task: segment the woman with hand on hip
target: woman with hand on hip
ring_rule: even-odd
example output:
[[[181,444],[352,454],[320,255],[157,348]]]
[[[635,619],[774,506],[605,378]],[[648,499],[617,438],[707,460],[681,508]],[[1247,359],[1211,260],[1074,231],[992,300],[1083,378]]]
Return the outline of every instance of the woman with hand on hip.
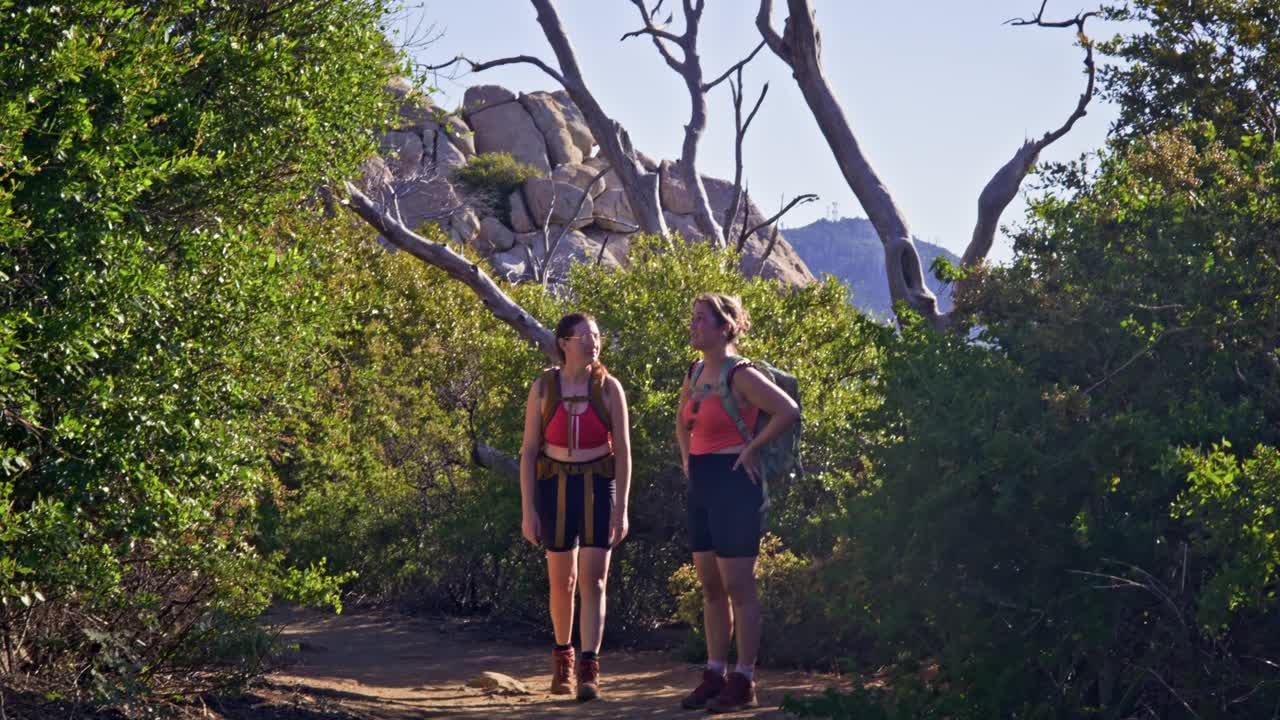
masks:
[[[523,516],[522,534],[529,542],[545,546],[550,586],[550,609],[555,638],[551,692],[558,695],[572,692],[570,681],[575,665],[575,653],[571,644],[575,587],[580,597],[580,637],[583,653],[577,660],[577,699],[589,700],[599,696],[599,652],[605,619],[607,578],[611,549],[627,535],[630,474],[629,423],[626,399],[621,384],[607,372],[599,357],[601,338],[596,321],[586,313],[572,313],[559,320],[555,333],[563,365],[547,369],[534,381],[528,393],[520,469]]]
[[[757,452],[800,418],[797,403],[761,372],[736,355],[736,342],[750,327],[748,315],[738,298],[709,292],[694,299],[688,342],[702,354],[686,375],[677,416],[677,438],[688,483],[688,523],[694,563],[703,590],[704,623],[708,660],[701,684],[682,700],[683,708],[705,708],[713,712],[730,712],[756,705],[754,670],[761,635],[761,612],[754,571],[767,503],[766,491],[757,465]],[[722,403],[723,381],[746,428],[755,428],[760,411],[767,413],[770,420],[752,436],[745,436]],[[725,676],[730,640],[736,634],[737,662],[734,671]]]

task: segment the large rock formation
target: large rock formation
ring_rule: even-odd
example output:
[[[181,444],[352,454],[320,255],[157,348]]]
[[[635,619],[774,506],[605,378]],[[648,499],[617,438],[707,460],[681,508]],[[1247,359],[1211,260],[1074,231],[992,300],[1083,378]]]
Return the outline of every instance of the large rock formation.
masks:
[[[456,242],[467,245],[490,261],[497,275],[516,280],[530,276],[529,257],[543,258],[545,236],[553,240],[568,226],[549,263],[552,277],[562,274],[573,260],[625,266],[636,221],[616,175],[611,172],[591,183],[608,162],[592,153],[596,144],[579,110],[563,91],[519,94],[491,84],[468,88],[461,109],[447,114],[402,82],[389,88],[401,103],[398,125],[387,129],[382,140],[382,158],[366,163],[363,184],[398,211],[406,225],[413,229],[434,221]],[[453,172],[479,153],[506,153],[541,172],[499,202],[492,198],[469,198],[453,182]],[[687,241],[702,240],[692,214],[693,206],[677,163],[640,156],[647,169],[661,172],[660,196],[668,226]],[[786,240],[781,237],[761,270],[760,261],[768,242],[764,229],[750,237],[743,248],[742,269],[797,286],[813,281],[813,276]],[[732,198],[732,183],[704,175],[703,179],[714,214],[722,221]],[[765,219],[753,203],[745,202],[745,223],[750,227]]]

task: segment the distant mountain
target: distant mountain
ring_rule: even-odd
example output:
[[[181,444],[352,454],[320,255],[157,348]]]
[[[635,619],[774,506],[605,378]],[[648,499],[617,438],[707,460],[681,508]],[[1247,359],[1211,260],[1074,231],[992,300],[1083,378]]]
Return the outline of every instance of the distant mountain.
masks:
[[[785,237],[815,276],[830,274],[849,285],[853,304],[868,314],[884,318],[890,317],[892,306],[886,275],[883,247],[870,221],[864,218],[843,218],[837,221],[821,219],[802,227],[784,230]],[[959,264],[960,258],[944,248],[918,239],[914,241],[922,261],[926,283],[938,297],[940,310],[945,312],[951,308],[950,286],[944,290],[929,269],[934,258],[942,254],[954,264]]]

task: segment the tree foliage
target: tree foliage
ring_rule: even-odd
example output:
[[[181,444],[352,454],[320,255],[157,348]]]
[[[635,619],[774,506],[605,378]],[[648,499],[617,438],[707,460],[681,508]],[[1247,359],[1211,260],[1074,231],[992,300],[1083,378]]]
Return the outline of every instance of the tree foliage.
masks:
[[[1153,716],[1254,717],[1271,711],[1280,696],[1273,668],[1262,661],[1280,651],[1273,561],[1280,546],[1273,513],[1280,489],[1275,482],[1274,451],[1280,419],[1280,343],[1276,181],[1280,149],[1271,147],[1264,164],[1212,141],[1177,132],[1161,134],[1105,157],[1096,173],[1062,175],[1059,193],[1037,201],[1031,223],[1018,237],[1014,264],[988,272],[979,292],[959,302],[982,327],[972,341],[908,327],[887,346],[879,390],[886,401],[866,419],[887,436],[870,452],[878,485],[850,514],[848,528],[875,596],[869,617],[892,647],[939,659],[951,683],[962,690],[966,716],[1067,717],[1086,711],[1108,717]]]
[[[244,631],[274,593],[309,601],[336,600],[336,580],[322,566],[289,570],[254,544],[259,505],[274,492],[268,459],[284,412],[308,402],[310,377],[323,356],[332,316],[315,275],[325,251],[309,233],[309,199],[316,184],[349,175],[374,146],[373,133],[390,115],[383,85],[396,68],[380,27],[385,6],[378,0],[314,0],[249,3],[176,1],[142,4],[103,0],[59,5],[0,3],[0,248],[0,404],[4,418],[0,448],[0,634],[4,634],[4,669],[63,681],[76,678],[109,699],[157,690],[182,692],[212,683],[250,668],[264,647]]]
[[[1141,30],[1119,36],[1100,46],[1103,53],[1121,61],[1102,69],[1103,93],[1117,104],[1121,112],[1113,129],[1117,139],[1137,139],[1161,130],[1173,130],[1185,122],[1212,122],[1233,146],[1238,139],[1259,133],[1274,142],[1280,129],[1280,9],[1271,0],[1199,0],[1191,3],[1172,0],[1131,0],[1104,8],[1109,19],[1131,22]]]

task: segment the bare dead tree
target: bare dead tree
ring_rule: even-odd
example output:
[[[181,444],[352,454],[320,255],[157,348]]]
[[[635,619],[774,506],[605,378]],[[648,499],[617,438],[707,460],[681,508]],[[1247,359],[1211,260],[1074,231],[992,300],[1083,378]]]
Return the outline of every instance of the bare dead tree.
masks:
[[[788,11],[782,35],[772,25],[772,0],[761,0],[756,19],[757,28],[772,51],[789,67],[846,180],[874,226],[885,249],[887,275],[893,301],[902,301],[940,328],[948,325],[948,318],[938,311],[936,298],[924,283],[921,264],[906,218],[857,141],[839,100],[825,77],[820,58],[820,35],[810,0],[787,0]],[[1025,143],[1008,163],[998,171],[981,195],[974,234],[961,265],[970,270],[984,262],[993,242],[998,220],[1038,157],[1039,152],[1066,133],[1084,112],[1093,92],[1095,71],[1091,44],[1083,32],[1085,20],[1097,13],[1085,13],[1068,22],[1052,23],[1043,21],[1044,1],[1036,18],[1014,23],[1047,27],[1076,27],[1086,54],[1087,88],[1066,124],[1037,141]]]
[[[545,287],[549,283],[551,265],[555,252],[572,227],[572,223],[578,219],[593,187],[612,169],[607,165],[598,171],[586,185],[568,221],[562,224],[554,240],[550,239],[551,222],[558,199],[553,184],[553,193],[551,202],[540,228],[543,245],[543,255],[541,259],[536,258],[529,247],[525,246],[527,259],[534,273],[534,280]]]
[[[443,244],[430,241],[411,231],[383,206],[373,201],[351,183],[347,183],[348,205],[358,216],[381,233],[390,243],[429,264],[442,270],[450,276],[470,287],[493,315],[516,330],[519,335],[535,345],[552,361],[558,363],[560,359],[554,334],[512,299],[477,265]]]
[[[639,225],[646,232],[667,236],[668,232],[659,198],[659,178],[657,174],[644,168],[625,128],[607,115],[587,85],[572,46],[552,0],[531,0],[537,14],[537,19],[557,59],[559,72],[537,57],[522,55],[481,62],[460,58],[428,69],[438,70],[460,61],[467,62],[474,73],[510,64],[529,64],[539,68],[562,86],[582,113],[605,158],[614,169]]]
[[[767,260],[774,248],[780,236],[781,227],[780,224],[775,224],[772,229],[768,243],[760,258],[756,272],[756,275],[762,275],[766,266]]]
[[[764,84],[760,94],[753,107],[744,120],[742,112],[744,94],[744,88],[742,75],[743,67],[739,65],[735,72],[737,82],[729,80],[735,115],[735,172],[733,189],[723,224],[724,240],[726,245],[732,242],[732,233],[743,197],[743,147],[745,135],[762,104],[768,91],[768,83]],[[743,226],[748,222],[744,212]],[[737,248],[741,251],[741,243]]]
[[[492,469],[518,482],[520,473],[518,461],[505,453],[481,442],[474,442],[472,449],[472,462],[479,466]]]
[[[1036,140],[1027,140],[1004,166],[1000,168],[984,188],[979,197],[977,221],[969,244],[962,258],[961,268],[974,269],[984,262],[992,247],[1001,214],[1016,195],[1023,180],[1037,161],[1042,150],[1069,132],[1077,121],[1086,115],[1088,105],[1094,93],[1096,71],[1092,44],[1084,31],[1085,22],[1097,12],[1082,13],[1070,20],[1055,22],[1044,22],[1043,15],[1048,0],[1043,0],[1036,17],[1028,20],[1014,19],[1007,23],[1016,26],[1063,27],[1075,27],[1085,54],[1084,62],[1087,78],[1086,88],[1081,95],[1074,110],[1063,124]],[[971,290],[973,279],[966,275],[956,282],[955,293],[961,294]]]
[[[710,82],[704,82],[702,65],[697,46],[700,23],[705,6],[705,0],[681,0],[684,19],[684,33],[677,35],[665,29],[671,18],[660,25],[654,24],[654,17],[660,10],[664,0],[657,0],[652,9],[646,8],[644,0],[631,0],[641,16],[643,28],[622,35],[621,40],[648,35],[664,60],[685,82],[691,102],[690,120],[686,125],[679,167],[694,207],[694,220],[707,241],[715,245],[727,245],[728,241],[712,212],[703,182],[697,168],[698,145],[706,127],[708,114],[707,93],[751,61],[764,45],[763,40],[748,55]],[[673,45],[680,51],[681,59],[675,57],[666,43]]]
[[[795,197],[789,202],[783,204],[781,208],[775,215],[748,229],[745,226],[737,244],[737,249],[740,253],[748,238],[754,233],[777,222],[784,215],[796,206],[815,201],[820,198],[817,194],[808,193]],[[770,248],[776,241],[776,229],[771,235]]]

